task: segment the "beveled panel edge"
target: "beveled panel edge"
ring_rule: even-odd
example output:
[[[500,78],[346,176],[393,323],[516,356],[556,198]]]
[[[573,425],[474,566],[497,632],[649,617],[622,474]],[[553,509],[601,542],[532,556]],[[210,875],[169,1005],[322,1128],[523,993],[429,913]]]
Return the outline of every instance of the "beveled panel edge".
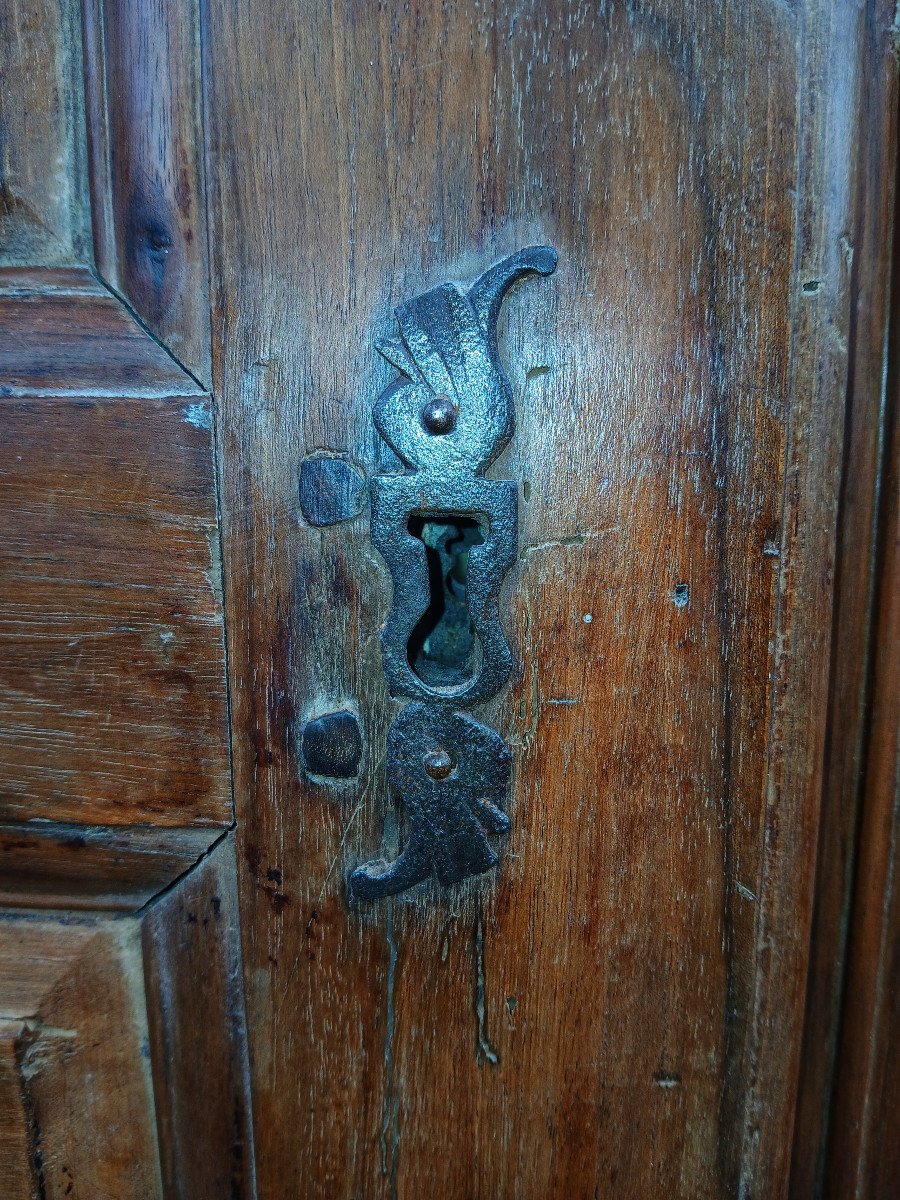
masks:
[[[130,826],[92,826],[49,822],[13,823],[0,823],[0,907],[51,910],[66,908],[88,911],[137,912],[185,875],[216,846],[231,826],[178,827]]]
[[[119,398],[185,396],[208,397],[208,393],[117,297],[85,267],[56,268],[0,268],[0,396],[72,396],[99,395]]]
[[[204,144],[200,68],[200,17],[198,0],[166,0],[148,7],[142,0],[82,0],[87,139],[94,255],[100,276],[116,294],[125,299],[149,330],[190,373],[207,385],[210,377],[209,281],[207,247]]]

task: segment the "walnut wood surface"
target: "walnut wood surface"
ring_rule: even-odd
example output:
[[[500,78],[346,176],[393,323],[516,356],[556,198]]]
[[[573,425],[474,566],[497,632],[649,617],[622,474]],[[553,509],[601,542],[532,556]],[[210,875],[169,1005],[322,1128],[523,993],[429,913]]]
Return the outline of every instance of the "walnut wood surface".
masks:
[[[28,1146],[26,1163],[11,1161],[1,1184],[11,1179],[20,1192],[13,1199],[88,1197],[105,1200],[162,1200],[151,1082],[145,1051],[147,1028],[137,923],[46,920],[3,914],[0,923],[0,1118],[10,1103],[13,1085],[18,1084],[20,1113],[11,1112],[4,1133],[13,1132],[19,1145]],[[13,1150],[4,1138],[3,1154]],[[16,1179],[28,1178],[27,1191]]]
[[[896,419],[883,394],[895,145],[897,23],[888,0],[578,5],[560,2],[299,5],[282,0],[73,0],[0,0],[0,902],[20,911],[0,913],[0,1187],[19,1197],[439,1198],[893,1196],[900,1020],[897,1009]],[[382,765],[390,702],[377,647],[390,587],[362,513],[346,526],[312,530],[301,517],[297,469],[306,453],[345,452],[372,471],[371,405],[391,374],[372,344],[392,329],[391,306],[447,278],[469,279],[503,254],[541,240],[560,250],[560,271],[511,297],[499,337],[517,402],[517,437],[491,474],[520,483],[521,555],[500,604],[520,668],[507,694],[479,711],[513,746],[512,829],[497,873],[444,894],[433,885],[384,904],[348,906],[349,870],[398,838]],[[304,720],[349,705],[361,711],[365,752],[359,781],[308,781],[298,748]],[[232,821],[222,622],[227,617],[237,830],[206,853]],[[212,447],[216,407],[227,589],[221,599]],[[130,917],[23,914],[22,907],[132,909]]]
[[[885,425],[885,465],[881,488],[882,512],[876,559],[876,602],[873,621],[871,715],[865,752],[859,838],[840,1038],[837,1053],[836,1082],[823,1194],[827,1200],[891,1200],[900,1184],[900,687],[900,406],[897,399],[900,380],[900,330],[897,320],[900,283],[895,274],[893,323]]]
[[[136,908],[190,867],[232,818],[225,689],[223,627],[210,398],[85,267],[0,270],[0,650],[0,899],[15,905]],[[153,826],[171,829],[165,838]]]
[[[6,1200],[33,1200],[34,1166],[32,1159],[32,1139],[29,1126],[29,1115],[23,1102],[22,1081],[18,1050],[27,1032],[25,1024],[20,1020],[0,1020],[0,1177],[4,1182]]]
[[[80,0],[0,0],[0,217],[0,266],[22,263],[30,265],[84,262],[90,241],[86,167]]]
[[[66,824],[44,819],[27,823],[0,824],[0,904],[21,907],[126,910],[138,910],[201,859],[219,830],[207,827],[115,826],[98,827],[84,824]]]
[[[0,481],[0,540],[3,653],[0,665],[0,769],[3,781],[0,818],[98,824],[216,825],[230,820],[221,609],[218,595],[216,526],[208,402],[194,397],[119,399],[88,397],[0,399],[4,432]]]
[[[58,1200],[70,1196],[104,1200],[217,1200],[253,1196],[253,1157],[233,843],[228,839],[138,917],[113,920],[0,913],[0,1192],[5,1200]]]
[[[835,580],[832,663],[814,920],[811,937],[807,1008],[800,1093],[793,1151],[792,1195],[819,1196],[826,1179],[836,1179],[825,1155],[829,1136],[847,1157],[846,1175],[857,1155],[846,1147],[847,1110],[836,1120],[831,1099],[833,1078],[855,1073],[853,1058],[836,1052],[847,965],[846,931],[859,917],[850,914],[857,853],[873,665],[888,647],[883,635],[873,648],[871,614],[876,582],[879,500],[887,483],[881,479],[886,417],[895,403],[896,379],[886,380],[890,307],[891,261],[897,153],[897,64],[895,36],[887,6],[868,5],[863,35],[867,65],[858,100],[864,114],[855,168],[859,200],[846,244],[853,257],[854,284],[848,343],[850,362],[847,402],[847,427],[841,488]]]
[[[164,1189],[167,1200],[250,1200],[254,1196],[249,1084],[233,840],[229,839],[144,915],[142,927],[157,1119],[161,1146]]]
[[[828,699],[833,564],[844,430],[861,103],[868,68],[865,15],[846,3],[624,6],[339,6],[311,12],[272,0],[265,12],[212,0],[206,41],[214,255],[213,383],[222,405],[222,466],[242,907],[260,1195],[326,1196],[784,1195],[788,1184],[803,1021]],[[470,277],[505,252],[541,239],[558,247],[560,272],[514,299],[501,343],[518,401],[517,437],[495,473],[523,481],[523,553],[504,605],[523,671],[497,715],[517,757],[512,836],[496,880],[348,912],[342,874],[378,846],[387,798],[381,760],[390,705],[381,680],[376,634],[385,614],[385,574],[369,548],[364,520],[328,534],[304,527],[297,512],[297,466],[304,453],[329,448],[371,463],[371,403],[390,375],[371,348],[391,327],[390,306],[449,276]],[[302,721],[347,699],[359,701],[368,739],[361,786],[331,789],[303,780],[295,744]],[[883,42],[892,14],[876,9]]]
[[[203,396],[203,391],[86,268],[44,271],[0,269],[0,395],[100,395],[112,397]]]
[[[188,369],[205,381],[209,379],[209,331],[207,249],[203,172],[198,5],[195,0],[85,0],[85,53],[94,245],[97,267],[104,279],[129,301],[145,323]]]
[[[252,1146],[249,1129],[240,962],[230,844],[205,857],[232,819],[211,398],[196,381],[208,359],[208,309],[202,198],[196,8],[189,5],[103,4],[85,4],[86,40],[78,1],[0,0],[0,764],[0,906],[0,1019],[0,1195],[15,1200],[162,1200],[163,1194],[195,1200],[252,1194]],[[130,919],[84,918],[66,909],[144,910]],[[87,133],[90,143],[92,213],[87,208]],[[54,917],[26,912],[37,907],[62,910]],[[93,217],[96,267],[88,233]]]

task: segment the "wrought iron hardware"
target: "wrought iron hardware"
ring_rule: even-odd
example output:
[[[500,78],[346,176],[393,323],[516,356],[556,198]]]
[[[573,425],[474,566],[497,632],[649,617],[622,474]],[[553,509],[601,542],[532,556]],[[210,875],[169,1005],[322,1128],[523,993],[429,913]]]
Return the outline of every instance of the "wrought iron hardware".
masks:
[[[558,258],[549,245],[524,249],[491,268],[466,291],[453,282],[443,284],[395,309],[400,334],[378,344],[378,351],[399,370],[398,378],[378,398],[373,413],[376,430],[406,468],[403,473],[376,475],[371,481],[371,535],[394,581],[392,607],[382,634],[383,667],[391,695],[412,699],[395,718],[388,733],[387,758],[389,783],[406,808],[408,841],[395,861],[373,860],[354,870],[349,884],[357,899],[375,899],[398,893],[435,873],[445,886],[490,869],[499,859],[487,836],[505,833],[510,823],[502,808],[511,770],[511,752],[499,734],[458,709],[487,700],[505,684],[512,667],[512,656],[500,622],[498,599],[501,583],[517,555],[517,487],[513,481],[486,479],[484,473],[514,434],[512,393],[499,359],[495,325],[508,288],[526,273],[552,274]]]

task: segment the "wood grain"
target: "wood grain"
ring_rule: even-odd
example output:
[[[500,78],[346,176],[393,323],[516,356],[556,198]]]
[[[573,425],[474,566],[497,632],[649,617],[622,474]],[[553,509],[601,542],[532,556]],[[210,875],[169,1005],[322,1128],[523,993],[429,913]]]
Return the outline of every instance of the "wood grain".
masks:
[[[0,911],[0,1193],[11,1200],[162,1200],[164,1194],[200,1200],[253,1194],[233,852],[205,855],[232,820],[211,399],[193,376],[208,370],[208,302],[200,167],[196,9],[183,5],[85,4],[89,35],[84,79],[79,0],[0,2],[0,234],[0,721],[0,902],[20,911]],[[89,250],[83,98],[87,85],[98,267],[134,308],[136,316],[96,277]],[[141,918],[40,917],[24,907],[144,909]],[[152,1041],[159,1108],[150,1069]],[[200,868],[167,892],[201,858]]]
[[[86,0],[84,8],[92,209],[96,263],[101,276],[132,305],[146,325],[194,375],[207,382],[209,376],[209,311],[201,109],[198,5],[195,0],[152,0],[124,3],[119,0]]]
[[[889,3],[664,0],[660,5],[473,2],[304,5],[214,0],[197,2],[84,0],[84,80],[77,3],[0,2],[2,156],[0,320],[0,904],[145,909],[131,920],[0,916],[0,1179],[14,1194],[159,1197],[623,1197],[887,1196],[900,1164],[881,1144],[897,1104],[897,726],[897,418],[883,400],[896,118],[896,27]],[[498,873],[444,895],[433,884],[383,905],[347,906],[346,873],[397,838],[382,762],[390,716],[377,645],[390,589],[362,514],[338,528],[314,531],[301,519],[297,468],[309,452],[344,453],[373,469],[372,402],[391,373],[372,350],[398,302],[539,239],[559,248],[560,272],[512,296],[500,337],[517,404],[517,438],[492,473],[521,483],[521,556],[501,602],[520,667],[508,693],[477,714],[501,728],[514,750],[513,827]],[[359,781],[306,779],[298,745],[305,720],[352,704],[364,719]],[[232,821],[209,370],[219,403],[238,830],[201,858]],[[214,284],[210,359],[203,160],[210,166]],[[122,305],[86,264],[85,132],[97,268]],[[199,43],[203,42],[208,143],[201,120]]]
[[[779,1196],[787,1191],[798,1079],[827,708],[835,525],[842,459],[856,162],[865,38],[853,4],[621,5],[339,5],[312,13],[272,0],[265,10],[211,0],[206,44],[215,278],[213,372],[222,407],[223,490],[241,895],[260,1196]],[[348,912],[342,874],[378,846],[387,798],[381,762],[389,704],[376,651],[387,586],[361,520],[323,534],[298,521],[297,468],[305,453],[332,449],[371,464],[371,403],[389,377],[371,343],[391,330],[390,306],[447,277],[468,278],[504,253],[541,239],[560,250],[560,272],[513,299],[501,343],[519,405],[514,448],[494,471],[523,481],[522,560],[503,601],[523,670],[496,716],[515,750],[514,830],[496,880]],[[361,785],[331,789],[303,780],[295,744],[302,720],[346,701],[359,703],[367,738]]]
[[[0,459],[1,514],[0,635],[3,648],[0,750],[3,820],[69,822],[82,826],[77,832],[44,828],[5,830],[3,893],[8,902],[52,903],[57,886],[57,901],[135,906],[190,865],[231,817],[218,544],[209,399],[86,269],[48,271],[6,270],[0,276],[0,396],[4,433]],[[189,827],[164,846],[153,832],[122,830],[130,823]],[[191,826],[208,827],[200,846]]]
[[[0,399],[4,433],[0,471],[0,632],[2,636],[0,712],[0,820],[44,819],[87,824],[223,825],[231,820],[222,619],[219,595],[217,530],[208,400],[194,396],[119,399],[85,396]]]
[[[84,267],[63,271],[38,272],[26,270],[0,270],[0,395],[98,395],[114,397],[202,396],[203,391],[156,341],[147,335],[125,308]]]
[[[208,827],[111,826],[99,827],[82,824],[63,825],[43,818],[36,822],[0,824],[0,905],[37,908],[63,908],[130,911],[139,909],[186,872],[203,856],[219,831]]]
[[[8,1071],[16,1071],[30,1158],[24,1169],[33,1172],[25,1196],[60,1200],[67,1196],[114,1200],[162,1200],[151,1084],[144,1049],[147,1033],[137,923],[92,923],[73,921],[0,916],[0,1015],[8,1034],[11,1020],[21,1025],[11,1047],[7,1041],[0,1094],[9,1086]]]
[[[248,1200],[255,1195],[247,1049],[233,840],[228,840],[147,912],[142,927],[155,1093],[165,1195],[170,1200]]]
[[[1,0],[0,5],[0,266],[19,264],[55,264],[83,262],[89,253],[89,237],[80,8],[79,0]]]
[[[847,965],[832,1117],[823,1195],[828,1200],[887,1200],[896,1195],[900,1172],[900,882],[900,594],[900,426],[898,396],[900,353],[900,289],[895,260],[890,367],[887,385],[884,455],[873,633],[870,721],[865,751],[858,854],[848,942]]]
[[[22,1078],[17,1050],[26,1034],[24,1022],[17,1020],[0,1020],[0,1177],[4,1182],[6,1200],[33,1200],[34,1166],[32,1159],[32,1141],[22,1084]]]
[[[847,397],[847,426],[841,484],[832,642],[832,664],[814,918],[811,938],[807,1011],[791,1181],[792,1194],[799,1197],[821,1195],[825,1175],[833,1074],[845,1072],[847,1064],[835,1060],[847,962],[846,941],[856,863],[872,672],[872,616],[881,475],[885,430],[885,363],[888,355],[891,267],[897,151],[897,60],[891,5],[867,5],[861,39],[867,60],[857,100],[863,117],[855,172],[858,200],[846,248],[853,254],[853,290],[848,331],[849,371]]]
[[[848,230],[854,229],[860,196],[857,173],[867,60],[864,13],[852,5],[809,5],[798,14],[804,85],[798,108],[800,127],[797,164],[799,182],[791,366],[787,396],[789,417],[785,461],[778,618],[773,630],[772,674],[756,931],[757,952],[750,1041],[739,1071],[747,1087],[740,1186],[752,1195],[780,1195],[788,1188],[798,1092],[808,959],[825,760],[837,514],[844,449],[851,313],[854,305],[853,246]],[[828,101],[819,93],[819,79],[833,81]]]

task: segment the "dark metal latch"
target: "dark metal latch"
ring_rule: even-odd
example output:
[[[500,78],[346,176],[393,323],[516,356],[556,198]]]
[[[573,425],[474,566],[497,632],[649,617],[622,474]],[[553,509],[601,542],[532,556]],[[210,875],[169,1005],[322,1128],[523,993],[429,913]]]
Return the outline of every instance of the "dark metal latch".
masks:
[[[513,659],[498,616],[499,587],[517,555],[518,488],[514,481],[489,479],[483,474],[511,439],[515,425],[511,391],[498,356],[496,325],[503,298],[511,285],[526,273],[552,274],[558,259],[549,245],[522,249],[486,272],[467,290],[447,282],[397,307],[398,335],[378,344],[379,351],[400,373],[374,404],[374,426],[405,468],[402,472],[376,475],[371,481],[371,535],[392,577],[394,598],[381,640],[384,671],[391,695],[410,699],[388,731],[387,762],[389,783],[406,808],[408,841],[393,863],[376,858],[353,871],[349,886],[358,899],[376,899],[403,891],[434,873],[445,886],[490,869],[499,859],[488,837],[506,832],[510,821],[501,808],[510,778],[511,754],[500,734],[459,709],[485,701],[506,684]]]

